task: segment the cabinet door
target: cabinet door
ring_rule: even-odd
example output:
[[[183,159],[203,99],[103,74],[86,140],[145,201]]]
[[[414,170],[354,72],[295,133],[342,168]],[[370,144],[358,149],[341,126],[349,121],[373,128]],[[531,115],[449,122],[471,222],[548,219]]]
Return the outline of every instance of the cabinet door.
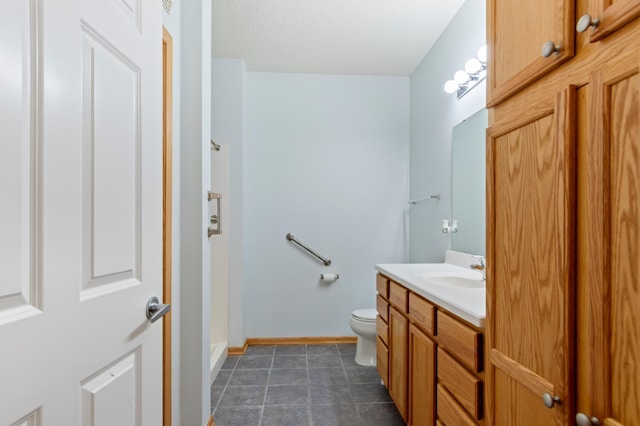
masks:
[[[575,20],[574,16],[575,0],[488,0],[489,63],[490,71],[487,78],[488,84],[488,106],[492,106],[505,99],[516,91],[528,85],[573,56],[574,52]],[[559,51],[545,58],[541,54],[543,46],[548,41],[559,47]]]
[[[598,41],[640,16],[640,0],[595,0],[594,10],[587,12],[591,15],[592,20],[596,19],[600,22],[590,35],[590,42]]]
[[[526,114],[509,112],[510,117],[496,117],[497,124],[488,129],[487,203],[488,231],[487,309],[488,367],[486,378],[488,387],[487,424],[499,426],[524,425],[567,425],[575,406],[573,399],[573,367],[575,259],[574,225],[575,206],[575,87],[569,87],[557,95],[550,94],[549,101],[541,105],[532,105]],[[544,393],[559,397],[562,402],[549,409],[542,403]]]
[[[435,343],[415,326],[411,323],[409,331],[410,371],[409,376],[410,422],[411,426],[430,426],[434,424],[435,418],[435,354],[436,347]]]
[[[578,324],[579,342],[589,342],[589,348],[582,343],[577,354],[579,367],[578,382],[578,410],[589,417],[596,416],[603,425],[640,425],[640,87],[640,52],[637,48],[591,75],[587,99],[589,120],[584,154],[581,154],[580,181],[585,183],[581,186],[579,210],[580,260],[578,264],[578,290],[582,309]]]
[[[408,330],[409,326],[408,319],[394,308],[390,306],[389,313],[389,393],[402,417],[406,422],[408,418],[408,401],[407,397],[408,385]]]

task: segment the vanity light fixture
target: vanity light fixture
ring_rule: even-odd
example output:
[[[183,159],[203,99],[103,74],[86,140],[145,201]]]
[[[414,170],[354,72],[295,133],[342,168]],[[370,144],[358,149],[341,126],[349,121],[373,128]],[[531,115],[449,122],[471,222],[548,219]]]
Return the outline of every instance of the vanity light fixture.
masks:
[[[476,57],[468,60],[465,64],[464,70],[460,70],[455,73],[453,79],[446,82],[444,86],[444,91],[451,94],[456,92],[458,100],[459,99],[486,78],[487,47],[484,44],[478,51]]]

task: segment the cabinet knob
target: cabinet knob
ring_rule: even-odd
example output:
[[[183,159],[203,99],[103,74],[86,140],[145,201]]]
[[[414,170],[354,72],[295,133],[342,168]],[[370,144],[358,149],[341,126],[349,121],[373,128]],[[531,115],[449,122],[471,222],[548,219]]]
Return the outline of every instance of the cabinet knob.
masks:
[[[558,45],[554,45],[556,44],[552,41],[547,41],[543,46],[541,52],[542,57],[546,57],[545,58],[549,57],[554,53],[559,53],[561,49],[562,48]]]
[[[584,14],[578,21],[576,27],[577,32],[581,33],[586,31],[591,26],[594,30],[599,25],[600,21],[600,20],[596,18],[594,19],[588,14]]]
[[[552,396],[548,393],[544,393],[542,397],[544,404],[547,408],[553,408],[555,404],[560,404],[561,400],[559,396]]]
[[[583,413],[577,413],[576,416],[576,422],[577,426],[599,426],[600,424],[597,418],[595,417],[589,417]]]

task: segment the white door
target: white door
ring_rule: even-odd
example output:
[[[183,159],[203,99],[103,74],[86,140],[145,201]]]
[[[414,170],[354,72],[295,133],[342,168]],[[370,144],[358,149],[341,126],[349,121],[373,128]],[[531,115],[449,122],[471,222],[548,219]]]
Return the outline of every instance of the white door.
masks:
[[[144,313],[148,297],[161,295],[162,195],[161,72],[161,2],[150,0],[2,0],[0,18],[0,425],[91,426],[162,425],[161,321],[151,324]]]

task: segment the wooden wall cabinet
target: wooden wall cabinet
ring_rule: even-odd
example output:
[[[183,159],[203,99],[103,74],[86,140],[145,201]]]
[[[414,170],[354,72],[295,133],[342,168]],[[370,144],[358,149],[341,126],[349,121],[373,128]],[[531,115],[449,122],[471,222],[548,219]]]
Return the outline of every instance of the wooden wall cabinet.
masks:
[[[574,7],[577,16],[588,13],[601,21],[597,27],[577,36],[575,56],[514,89],[495,60],[509,56],[508,46],[527,36],[492,8],[499,4],[506,10],[532,2],[517,0],[493,0],[489,2],[489,41],[495,55],[489,68],[491,107],[490,126],[487,132],[487,303],[486,422],[497,426],[522,424],[573,425],[577,414],[597,418],[601,425],[640,425],[640,209],[640,20],[640,0],[607,1],[603,0],[577,1]],[[543,402],[544,393],[561,400],[548,408]],[[524,66],[512,73],[535,69]],[[496,37],[510,40],[502,45]]]
[[[488,17],[489,73],[487,78],[488,84],[488,105],[493,106],[503,101],[518,91],[536,81],[579,53],[581,46],[601,40],[640,16],[640,0],[488,0],[487,5]],[[589,21],[596,24],[585,31],[585,41],[576,42],[576,27],[579,20],[586,15],[592,17]],[[546,44],[551,47],[547,56],[542,56]]]

